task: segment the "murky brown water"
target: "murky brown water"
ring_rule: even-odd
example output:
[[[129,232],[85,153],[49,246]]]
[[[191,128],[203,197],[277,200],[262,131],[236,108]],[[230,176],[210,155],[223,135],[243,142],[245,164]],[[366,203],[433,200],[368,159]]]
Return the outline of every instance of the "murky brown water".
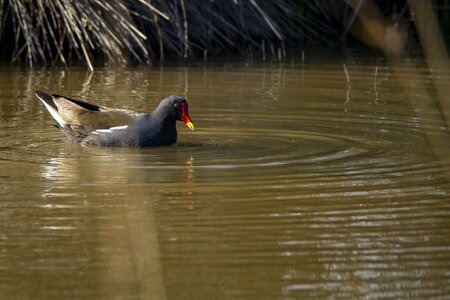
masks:
[[[0,68],[0,295],[2,299],[66,299],[70,298],[121,299],[297,299],[322,297],[343,298],[407,298],[448,297],[450,293],[450,240],[449,137],[439,111],[429,99],[435,100],[430,78],[422,62],[410,62],[401,66],[401,76],[424,85],[424,93],[402,88],[389,67],[381,62],[347,63],[347,68],[351,82],[349,86],[341,63],[255,67],[221,66],[216,68],[99,68],[92,76],[81,70],[16,70],[10,67]],[[151,111],[160,99],[172,93],[187,97],[196,129],[193,133],[179,123],[179,144],[174,146],[139,149],[82,147],[71,143],[53,125],[53,120],[33,95],[34,88],[104,105]],[[420,78],[412,78],[416,66]],[[375,66],[379,67],[374,87]]]

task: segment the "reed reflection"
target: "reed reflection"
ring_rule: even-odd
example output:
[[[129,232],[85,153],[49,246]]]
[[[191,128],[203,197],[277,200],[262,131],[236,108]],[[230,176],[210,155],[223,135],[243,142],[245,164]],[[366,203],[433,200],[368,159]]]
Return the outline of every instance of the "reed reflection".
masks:
[[[124,296],[135,295],[139,297],[163,299],[166,297],[158,234],[158,227],[154,215],[152,205],[162,197],[176,192],[181,183],[183,197],[191,196],[195,176],[194,167],[194,157],[183,154],[174,147],[166,149],[113,149],[82,147],[66,143],[58,156],[49,159],[47,164],[43,166],[42,174],[49,182],[42,194],[49,208],[54,208],[56,204],[61,209],[75,209],[80,206],[89,211],[90,218],[89,227],[77,225],[76,227],[66,224],[64,228],[70,228],[78,238],[84,233],[88,236],[95,236],[100,244],[96,247],[103,250],[95,254],[101,262],[99,277],[95,279],[99,285],[99,293],[103,296]],[[76,205],[71,198],[85,199]],[[176,163],[169,164],[169,159]],[[83,239],[76,241],[83,244]]]

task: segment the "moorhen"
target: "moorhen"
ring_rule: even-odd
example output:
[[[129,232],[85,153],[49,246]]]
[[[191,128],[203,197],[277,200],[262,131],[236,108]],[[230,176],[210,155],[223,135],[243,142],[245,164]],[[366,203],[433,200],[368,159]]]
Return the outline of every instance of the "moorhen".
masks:
[[[84,144],[103,146],[147,146],[168,145],[176,143],[177,139],[176,121],[181,120],[193,131],[194,126],[188,113],[188,104],[186,100],[178,96],[170,96],[162,100],[152,113],[145,114],[123,109],[113,109],[92,104],[54,94],[50,95],[36,89],[36,95],[57,122],[56,126],[69,138],[74,142]]]

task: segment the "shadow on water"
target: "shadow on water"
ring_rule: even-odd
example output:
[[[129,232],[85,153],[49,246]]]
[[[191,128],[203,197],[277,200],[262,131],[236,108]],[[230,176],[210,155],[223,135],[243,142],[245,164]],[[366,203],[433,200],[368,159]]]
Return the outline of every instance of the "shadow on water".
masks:
[[[114,297],[197,298],[331,297],[439,297],[448,294],[448,243],[449,183],[441,166],[450,166],[449,160],[435,157],[434,146],[445,152],[445,143],[429,144],[426,131],[444,132],[439,113],[432,109],[421,115],[392,74],[392,68],[378,60],[346,62],[349,85],[341,64],[268,65],[255,67],[145,69],[141,68],[103,68],[89,75],[77,70],[29,71],[2,69],[0,73],[0,164],[0,184],[1,247],[0,294],[8,298],[34,296],[41,298],[79,297],[108,298]],[[107,106],[151,111],[159,100],[170,94],[178,94],[188,98],[195,131],[191,132],[182,124],[178,125],[179,141],[177,145],[142,149],[86,147],[72,144],[53,125],[50,117],[33,95],[36,88]],[[408,77],[412,67],[419,70],[419,78],[426,90],[432,83],[422,61],[406,61],[403,66],[403,76]]]

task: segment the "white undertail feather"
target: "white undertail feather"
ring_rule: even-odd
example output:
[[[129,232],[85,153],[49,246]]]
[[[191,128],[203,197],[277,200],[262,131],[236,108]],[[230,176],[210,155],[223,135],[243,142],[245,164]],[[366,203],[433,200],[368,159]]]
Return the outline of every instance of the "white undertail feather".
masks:
[[[52,107],[43,100],[38,97],[40,101],[44,104],[47,109],[52,116],[57,122],[61,127],[64,127],[65,123],[61,117],[56,109]]]

